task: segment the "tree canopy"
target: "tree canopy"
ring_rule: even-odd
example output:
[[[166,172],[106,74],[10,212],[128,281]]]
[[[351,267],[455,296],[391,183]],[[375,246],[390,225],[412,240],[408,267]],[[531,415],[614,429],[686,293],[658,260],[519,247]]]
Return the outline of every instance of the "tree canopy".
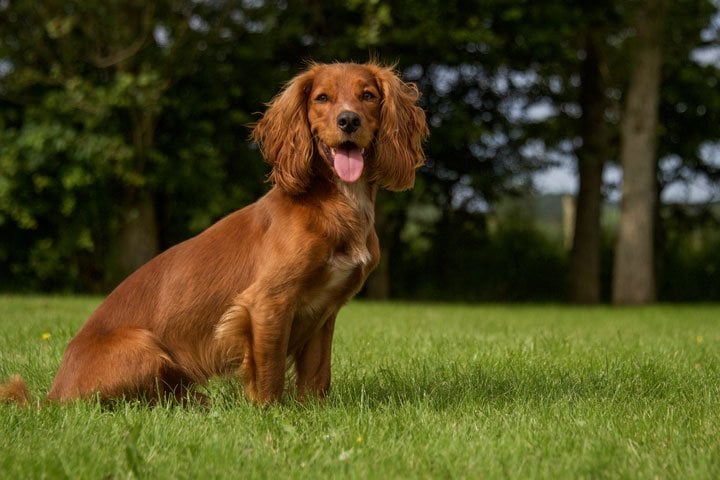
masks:
[[[619,161],[619,129],[631,73],[630,50],[636,32],[633,21],[640,2],[511,2],[496,0],[265,1],[50,1],[0,0],[0,289],[105,290],[154,253],[197,233],[222,216],[253,201],[267,189],[267,167],[248,137],[251,125],[277,90],[309,61],[364,61],[371,57],[396,66],[405,79],[418,84],[432,134],[426,146],[427,159],[413,191],[381,198],[377,223],[386,264],[379,270],[393,281],[368,290],[383,295],[478,299],[527,298],[564,298],[570,253],[549,242],[513,214],[497,227],[496,214],[504,201],[532,190],[534,173],[563,162],[577,163],[582,178],[585,157],[596,157],[595,172]],[[718,47],[717,7],[707,0],[668,2],[668,21],[662,35],[663,44],[656,167],[658,195],[673,181],[701,176],[711,183],[720,180],[717,152],[720,97],[718,65],[694,60],[697,49]],[[669,246],[678,225],[703,215],[712,225],[713,209],[658,209],[658,252]],[[595,239],[575,238],[594,252],[596,291],[609,288],[604,233],[596,228]],[[615,186],[600,179],[591,197],[597,204]],[[601,208],[582,207],[591,225],[600,223]],[[658,261],[659,275],[675,268]]]

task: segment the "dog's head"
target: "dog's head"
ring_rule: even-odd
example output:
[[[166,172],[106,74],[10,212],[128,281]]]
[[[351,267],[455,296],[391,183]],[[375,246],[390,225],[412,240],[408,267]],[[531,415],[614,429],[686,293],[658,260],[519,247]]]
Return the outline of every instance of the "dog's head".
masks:
[[[269,179],[289,194],[304,193],[311,182],[313,161],[320,158],[340,181],[353,182],[364,176],[369,181],[391,190],[401,190],[413,187],[416,170],[424,161],[422,143],[428,133],[424,112],[417,104],[419,94],[415,86],[403,82],[392,69],[372,63],[364,64],[315,64],[289,82],[277,97],[270,102],[268,110],[253,130],[253,138],[259,145],[266,160],[273,168]]]

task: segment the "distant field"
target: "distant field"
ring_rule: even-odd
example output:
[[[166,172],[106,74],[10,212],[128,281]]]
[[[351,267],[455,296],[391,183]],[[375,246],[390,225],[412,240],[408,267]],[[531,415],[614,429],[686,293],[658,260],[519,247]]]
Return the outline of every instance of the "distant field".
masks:
[[[333,352],[333,388],[324,404],[299,405],[290,398],[278,406],[260,410],[246,403],[233,382],[216,380],[207,389],[213,401],[212,407],[149,406],[135,401],[107,409],[91,403],[25,409],[0,404],[0,478],[151,479],[254,478],[541,478],[720,479],[720,306],[662,306],[624,309],[551,306],[477,306],[354,302],[340,312]],[[20,372],[37,396],[47,391],[67,341],[99,302],[98,298],[0,296],[0,379]]]

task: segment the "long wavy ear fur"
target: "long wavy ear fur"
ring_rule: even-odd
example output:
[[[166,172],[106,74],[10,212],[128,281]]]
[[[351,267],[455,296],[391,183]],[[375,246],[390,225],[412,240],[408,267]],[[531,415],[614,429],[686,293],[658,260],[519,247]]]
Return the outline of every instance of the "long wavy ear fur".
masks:
[[[252,131],[252,138],[259,146],[266,162],[273,167],[269,177],[270,181],[289,194],[300,194],[306,190],[311,180],[311,168],[313,153],[313,141],[308,121],[306,107],[306,98],[311,88],[314,76],[313,69],[312,68],[290,80],[284,88],[268,105],[267,111]]]
[[[422,147],[423,142],[429,133],[424,112],[417,104],[420,95],[416,85],[404,83],[392,69],[376,65],[371,65],[383,96],[380,127],[376,144],[376,168],[374,180],[381,186],[390,190],[399,191],[410,188],[414,185],[416,169],[423,165],[425,159]]]

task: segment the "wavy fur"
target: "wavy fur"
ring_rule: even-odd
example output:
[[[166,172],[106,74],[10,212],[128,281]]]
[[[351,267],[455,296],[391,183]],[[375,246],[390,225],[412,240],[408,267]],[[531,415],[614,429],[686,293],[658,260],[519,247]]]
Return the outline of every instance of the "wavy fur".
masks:
[[[378,262],[380,249],[374,227],[374,204],[378,188],[401,190],[413,186],[415,171],[423,162],[422,143],[428,132],[415,87],[401,81],[392,70],[373,63],[313,65],[289,82],[270,105],[252,133],[272,171],[269,178],[275,187],[256,202],[225,217],[205,231],[154,258],[122,282],[95,311],[68,345],[47,399],[54,402],[97,396],[104,400],[134,397],[155,398],[171,396],[184,399],[194,384],[204,384],[211,376],[233,374],[244,382],[247,395],[258,404],[278,401],[283,393],[288,363],[294,366],[297,393],[301,399],[308,395],[323,397],[329,389],[331,346],[337,312],[361,287]],[[0,389],[0,397],[25,404],[30,399],[23,381],[17,376]]]

